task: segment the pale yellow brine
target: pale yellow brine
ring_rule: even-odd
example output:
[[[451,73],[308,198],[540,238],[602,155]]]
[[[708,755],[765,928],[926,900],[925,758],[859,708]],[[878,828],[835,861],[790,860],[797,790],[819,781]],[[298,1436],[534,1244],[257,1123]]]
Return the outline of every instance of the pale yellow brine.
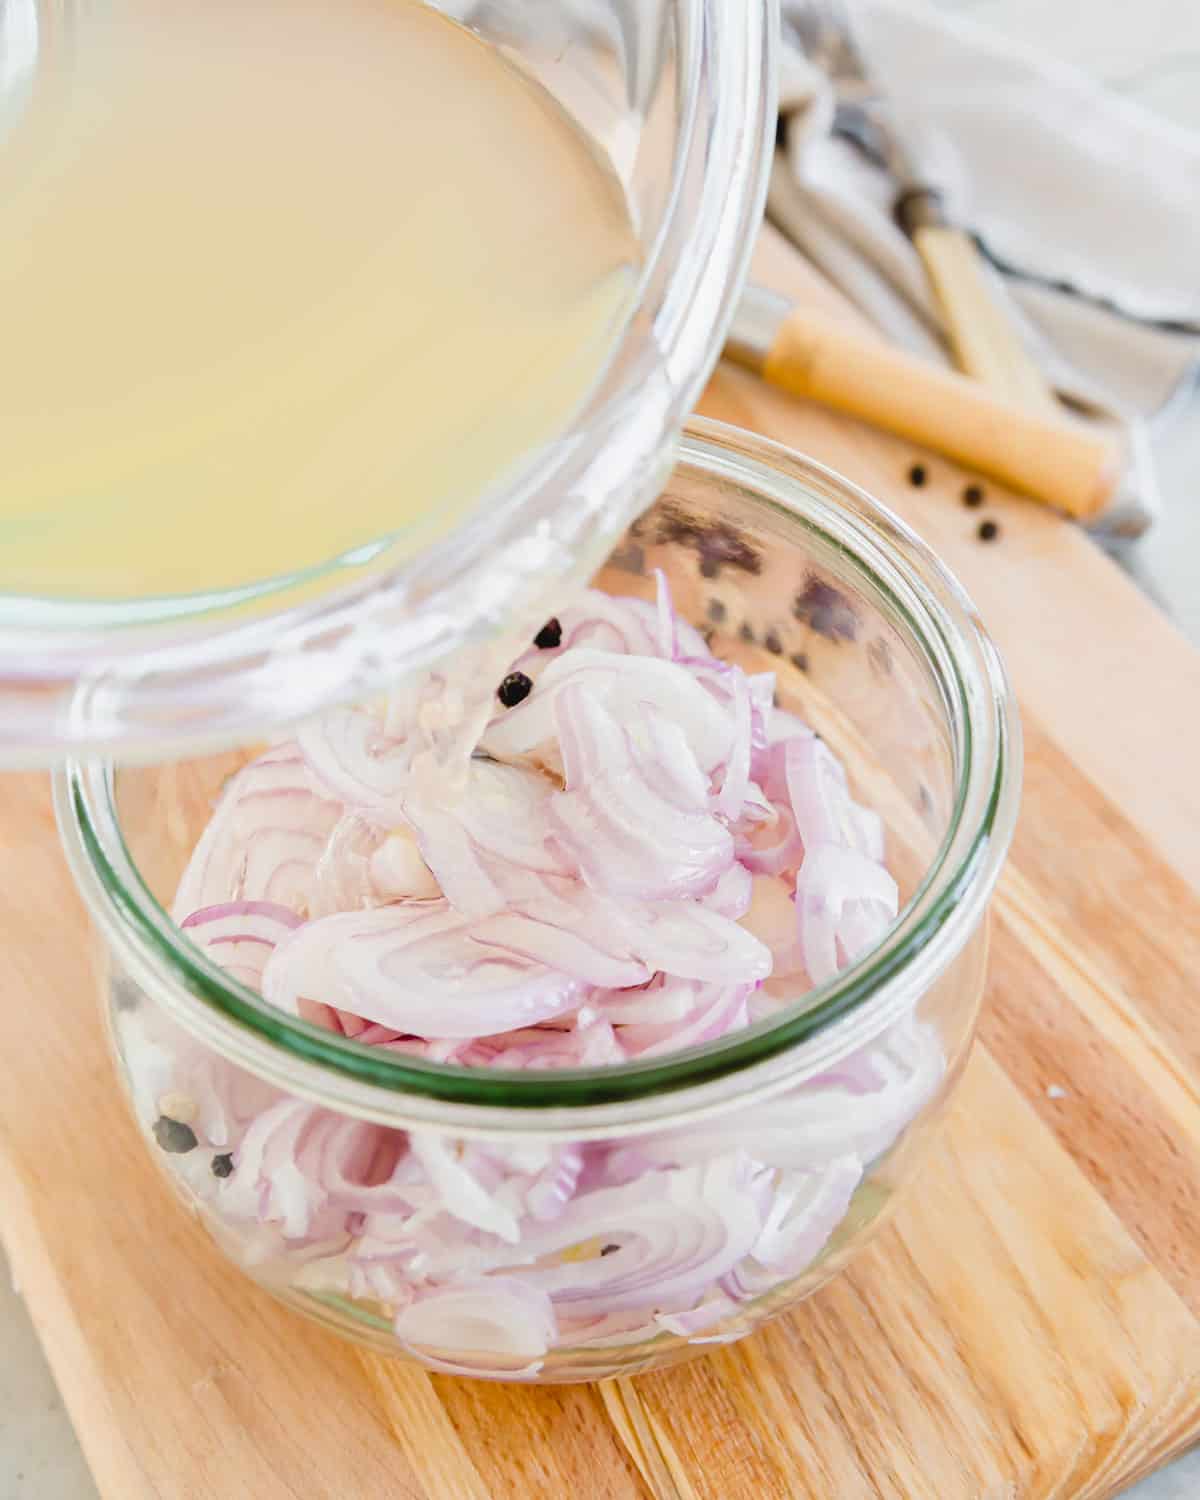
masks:
[[[415,548],[445,530],[484,489],[562,427],[603,367],[630,296],[637,251],[619,187],[550,98],[463,29],[410,0],[109,0],[81,8],[72,34],[45,39],[34,90],[0,121],[0,593],[114,600],[223,590],[297,573],[397,531]]]

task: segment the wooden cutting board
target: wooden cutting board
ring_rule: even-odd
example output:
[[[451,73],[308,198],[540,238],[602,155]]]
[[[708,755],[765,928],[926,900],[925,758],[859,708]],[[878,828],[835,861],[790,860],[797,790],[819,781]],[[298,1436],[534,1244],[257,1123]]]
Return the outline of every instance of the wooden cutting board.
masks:
[[[800,407],[732,369],[715,377],[703,409],[801,447],[859,481],[914,522],[968,585],[1006,656],[1024,708],[1027,794],[1011,862],[999,889],[990,987],[978,1045],[939,1145],[892,1222],[843,1276],[755,1337],[672,1371],[592,1388],[505,1388],[435,1376],[361,1353],[307,1324],[231,1273],[159,1180],[117,1096],[93,1000],[82,914],[59,856],[43,780],[16,776],[0,784],[0,1230],[103,1495],[114,1500],[524,1500],[528,1497],[681,1500],[1022,1500],[1111,1496],[1200,1434],[1200,657],[1074,527],[989,487],[987,512],[1002,529],[990,546],[976,540],[979,513],[961,505],[962,472],[820,410]],[[831,299],[769,235],[760,247],[759,275],[801,296]],[[930,473],[920,490],[905,480],[915,456]]]

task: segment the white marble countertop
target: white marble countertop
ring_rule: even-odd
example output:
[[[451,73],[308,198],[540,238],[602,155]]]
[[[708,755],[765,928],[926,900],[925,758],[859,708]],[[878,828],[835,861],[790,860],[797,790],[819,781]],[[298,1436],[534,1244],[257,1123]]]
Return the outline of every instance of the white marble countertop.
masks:
[[[932,0],[946,10],[963,11],[1013,37],[1040,46],[1183,125],[1200,130],[1200,7],[1191,0],[1142,0],[1133,11],[1120,0],[1093,0],[1089,5],[1047,4],[1045,0]],[[97,1493],[19,1295],[12,1289],[0,1257],[0,1500],[96,1500]],[[1200,404],[1198,395],[1163,437],[1157,449],[1166,514],[1154,531],[1139,544],[1130,568],[1191,639],[1200,645]],[[1193,1500],[1200,1492],[1200,1448],[1127,1492],[1131,1500]],[[946,1496],[941,1500],[978,1500]]]

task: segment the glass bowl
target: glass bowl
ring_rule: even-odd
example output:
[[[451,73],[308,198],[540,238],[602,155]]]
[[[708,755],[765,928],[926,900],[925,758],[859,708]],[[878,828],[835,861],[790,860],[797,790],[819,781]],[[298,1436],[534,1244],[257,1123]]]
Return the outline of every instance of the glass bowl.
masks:
[[[275,1010],[212,963],[164,912],[223,781],[246,756],[234,752],[150,769],[71,765],[57,777],[57,807],[65,848],[108,953],[106,996],[118,1066],[148,1149],[229,1260],[228,1275],[248,1274],[280,1298],[349,1337],[439,1369],[498,1379],[572,1382],[649,1369],[743,1335],[838,1272],[909,1183],[968,1052],[984,980],[987,904],[1011,837],[1021,780],[1019,727],[1000,663],[961,589],[907,527],[828,469],[732,428],[694,422],[661,497],[622,536],[597,581],[614,593],[653,593],[652,569],[665,572],[679,613],[705,633],[715,654],[776,675],[778,705],[802,715],[844,761],[854,795],[884,819],[887,864],[902,893],[899,917],[865,955],[784,1009],[705,1046],[619,1066],[529,1073],[431,1063],[356,1043]],[[302,1140],[311,1166],[329,1141],[352,1139],[362,1158],[389,1164],[351,1208],[343,1180],[322,1183],[319,1209],[289,1193],[286,1140]],[[636,1205],[606,1184],[639,1181]],[[568,1207],[553,1196],[566,1174]],[[431,1250],[428,1214],[442,1227]]]
[[[589,572],[665,478],[679,429],[720,349],[760,216],[774,114],[776,0],[729,6],[717,0],[592,0],[584,7],[551,0],[443,0],[435,6],[467,26],[523,69],[569,114],[623,187],[642,254],[639,281],[622,314],[607,369],[563,430],[482,495],[448,537],[405,557],[403,539],[359,549],[303,576],[237,592],[103,604],[0,595],[0,765],[30,764],[85,747],[129,759],[230,744],[261,727],[293,721],[332,701],[354,699],[498,627],[541,586]],[[35,83],[40,57],[75,43],[72,26],[104,27],[104,14],[30,1],[0,10],[0,27],[11,10],[14,68],[6,96]],[[404,444],[396,441],[396,484],[403,486]]]

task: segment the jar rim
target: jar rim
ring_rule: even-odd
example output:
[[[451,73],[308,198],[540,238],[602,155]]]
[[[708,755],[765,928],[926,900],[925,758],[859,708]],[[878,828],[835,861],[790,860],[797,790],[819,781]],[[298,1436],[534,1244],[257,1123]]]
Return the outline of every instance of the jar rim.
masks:
[[[907,1013],[964,944],[983,912],[1011,840],[1021,786],[1021,739],[1016,707],[999,657],[961,586],[906,524],[835,472],[764,438],[699,418],[688,425],[679,454],[679,468],[707,481],[737,485],[747,499],[833,545],[876,597],[888,601],[896,624],[922,653],[948,708],[956,764],[954,800],[946,832],[918,888],[881,941],[853,964],[785,1010],[726,1037],[661,1058],[587,1069],[544,1070],[468,1069],[368,1048],[276,1009],[229,976],[184,937],[145,885],[120,832],[112,764],[73,761],[55,774],[55,803],[66,855],[94,919],[126,969],[189,1031],[269,1080],[368,1119],[403,1112],[409,1121],[453,1121],[460,1131],[580,1129],[581,1118],[611,1134],[678,1111],[703,1111],[794,1078],[798,1065],[815,1074]]]
[[[102,606],[0,596],[0,766],[52,763],[73,752],[147,759],[222,748],[374,691],[489,632],[540,576],[569,577],[664,477],[663,459],[722,347],[761,217],[774,123],[778,0],[729,7],[710,0],[677,0],[675,11],[677,132],[663,217],[614,336],[610,362],[569,422],[527,466],[479,499],[451,534],[404,560],[363,547],[281,583],[286,592],[263,594],[261,613],[247,592]],[[344,572],[338,586],[305,592]]]

